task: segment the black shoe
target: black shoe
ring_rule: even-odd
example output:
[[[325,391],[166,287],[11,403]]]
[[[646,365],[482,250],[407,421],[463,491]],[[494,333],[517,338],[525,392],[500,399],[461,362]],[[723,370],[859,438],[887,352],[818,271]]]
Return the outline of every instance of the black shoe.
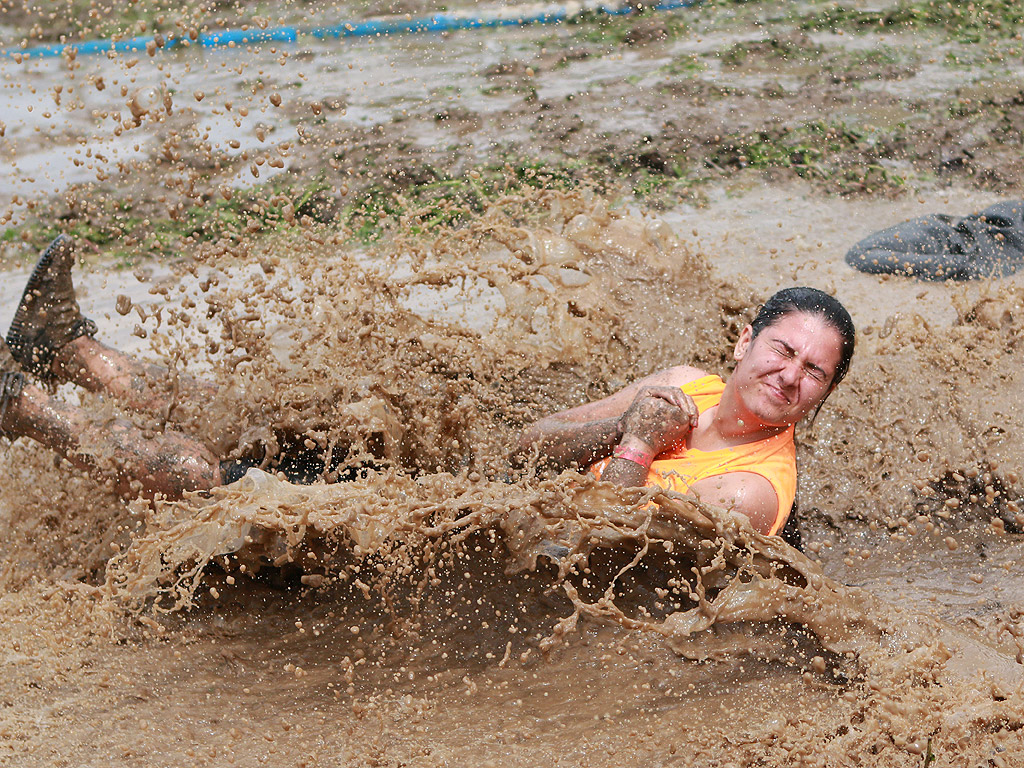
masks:
[[[10,401],[20,395],[24,385],[24,376],[5,342],[0,338],[0,436],[12,437],[1,428]]]
[[[40,257],[28,282],[7,335],[10,352],[23,369],[44,380],[55,378],[51,366],[58,351],[68,343],[84,335],[95,336],[96,325],[82,315],[75,294],[71,273],[74,262],[74,244],[72,238],[63,234],[52,241]]]

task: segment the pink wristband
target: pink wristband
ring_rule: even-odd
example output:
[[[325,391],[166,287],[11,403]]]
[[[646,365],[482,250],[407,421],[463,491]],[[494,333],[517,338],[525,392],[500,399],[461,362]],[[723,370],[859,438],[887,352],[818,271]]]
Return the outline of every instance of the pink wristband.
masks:
[[[648,470],[654,458],[653,453],[649,453],[620,445],[616,445],[613,450],[612,455],[613,458],[623,459],[637,464]]]

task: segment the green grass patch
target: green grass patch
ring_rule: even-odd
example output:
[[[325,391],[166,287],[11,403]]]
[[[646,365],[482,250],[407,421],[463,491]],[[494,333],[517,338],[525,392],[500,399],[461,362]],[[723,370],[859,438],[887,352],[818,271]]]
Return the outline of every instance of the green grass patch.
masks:
[[[657,173],[644,169],[638,172],[633,180],[631,191],[634,198],[650,208],[658,210],[667,210],[684,201],[693,205],[704,206],[708,201],[700,186],[708,180],[707,176],[689,175],[681,163],[674,163],[668,173]]]
[[[893,133],[885,133],[836,121],[814,120],[794,127],[772,131],[761,131],[724,138],[705,161],[712,168],[725,172],[746,168],[762,170],[787,169],[806,179],[822,182],[840,194],[887,190],[894,191],[904,186],[906,180],[889,169],[883,161],[890,158],[902,141],[902,126],[898,126]]]
[[[512,81],[514,82],[496,83],[481,87],[481,94],[486,96],[509,95],[519,96],[529,102],[535,102],[538,97],[537,89],[533,82]]]
[[[947,110],[947,114],[952,118],[962,118],[981,113],[984,109],[985,105],[981,100],[968,98],[958,98],[949,104]]]
[[[65,232],[78,241],[91,243],[98,250],[125,266],[131,266],[147,256],[172,257],[177,255],[183,242],[214,242],[225,238],[236,241],[248,234],[286,230],[305,220],[324,223],[334,219],[336,212],[331,188],[319,177],[301,184],[276,180],[264,186],[232,191],[230,200],[219,194],[198,205],[176,210],[171,216],[153,216],[134,212],[130,205],[110,202],[109,198],[83,212],[69,213],[48,222],[37,221],[6,229],[0,237],[5,242],[21,240],[38,250],[59,234]]]
[[[261,186],[233,191],[229,200],[219,194],[198,205],[159,218],[135,213],[130,206],[107,202],[44,222],[40,220],[0,231],[0,242],[24,241],[36,252],[63,231],[124,267],[130,267],[149,257],[175,258],[186,244],[236,242],[245,237],[294,231],[299,225],[315,222],[337,228],[358,243],[371,244],[395,229],[413,238],[443,227],[458,228],[502,198],[524,188],[572,189],[584,182],[586,169],[582,163],[568,162],[552,166],[530,161],[476,168],[464,175],[454,176],[429,171],[427,180],[399,186],[391,179],[350,194],[347,205],[340,202],[344,194],[322,178],[299,184],[293,179],[274,180]]]
[[[920,57],[907,51],[890,46],[878,44],[869,48],[837,51],[825,57],[822,66],[830,71],[835,72],[843,70],[851,70],[855,71],[866,68],[874,68],[886,66],[903,66],[918,62]]]
[[[885,45],[877,45],[866,49],[836,51],[824,57],[819,63],[820,71],[831,75],[835,81],[852,82],[870,80],[889,79],[912,76],[920,66],[921,56],[913,52]]]
[[[815,44],[803,33],[796,35],[786,35],[770,37],[766,40],[738,42],[717,53],[723,64],[727,66],[741,66],[751,58],[765,58],[783,61],[804,61],[819,57],[824,50],[822,46]]]
[[[1017,0],[975,0],[966,4],[950,0],[902,0],[889,8],[879,9],[863,9],[837,3],[807,12],[799,13],[794,19],[803,30],[868,31],[883,29],[939,30],[956,39],[966,42],[978,42],[984,39],[1000,36],[1011,36],[1017,33],[1024,24],[1024,5]]]
[[[708,67],[706,62],[697,53],[690,53],[675,57],[670,63],[662,67],[661,71],[667,75],[672,76],[680,76],[695,77],[707,71]]]
[[[943,66],[951,69],[964,70],[970,70],[983,67],[988,68],[997,67],[1000,71],[989,71],[985,73],[988,79],[1000,76],[1012,74],[1005,68],[1007,64],[1014,65],[1018,62],[1021,52],[1020,43],[1014,40],[1000,41],[1001,45],[992,40],[988,44],[967,46],[954,50],[947,51],[941,60]]]
[[[529,161],[477,168],[459,176],[436,174],[436,178],[399,189],[381,186],[370,187],[341,209],[338,223],[347,229],[356,241],[367,244],[380,240],[388,232],[399,226],[405,235],[419,236],[439,227],[457,228],[485,210],[489,205],[520,188],[569,189],[581,184],[584,167],[581,163],[565,163],[553,166]]]
[[[644,10],[626,15],[616,16],[590,11],[586,11],[571,18],[567,23],[572,32],[569,43],[586,44],[610,48],[618,48],[624,45],[635,45],[681,37],[690,31],[684,9],[684,13],[676,12]],[[553,38],[546,38],[544,45],[551,45]]]

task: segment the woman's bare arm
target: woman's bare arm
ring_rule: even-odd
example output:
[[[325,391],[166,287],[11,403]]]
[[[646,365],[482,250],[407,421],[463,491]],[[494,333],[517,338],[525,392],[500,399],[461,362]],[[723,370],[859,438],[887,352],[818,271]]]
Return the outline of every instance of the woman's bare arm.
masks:
[[[535,450],[540,465],[560,471],[571,466],[586,467],[610,455],[623,436],[621,419],[636,397],[646,387],[679,387],[705,373],[698,369],[687,366],[678,366],[651,375],[635,382],[605,398],[544,417],[526,429],[519,438],[511,457],[514,464],[522,465]]]

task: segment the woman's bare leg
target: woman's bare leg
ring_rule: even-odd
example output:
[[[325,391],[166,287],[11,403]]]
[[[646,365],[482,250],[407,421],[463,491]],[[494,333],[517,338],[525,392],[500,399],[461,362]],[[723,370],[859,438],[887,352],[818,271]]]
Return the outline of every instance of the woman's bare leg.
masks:
[[[138,412],[153,414],[166,420],[177,403],[193,400],[198,403],[206,403],[216,388],[184,376],[177,376],[158,366],[145,365],[95,340],[96,324],[81,314],[71,274],[75,261],[73,240],[65,235],[60,235],[52,241],[40,256],[17,306],[7,338],[11,354],[23,370],[45,380],[71,381],[91,391],[102,391],[124,402],[127,407]]]
[[[28,385],[17,396],[9,398],[0,427],[0,432],[12,438],[22,436],[31,438],[60,454],[73,464],[101,479],[111,480],[118,494],[125,498],[162,496],[178,499],[187,491],[208,489],[222,484],[221,471],[216,457],[200,443],[178,432],[166,431],[147,439],[140,430],[128,421],[119,419],[100,424],[89,421],[81,411],[53,398],[37,387]]]
[[[59,380],[71,382],[89,391],[107,394],[136,412],[152,414],[167,419],[177,402],[209,402],[218,391],[213,383],[200,380],[184,374],[172,373],[162,366],[143,363],[88,336],[81,336],[62,347],[55,356],[51,370]]]
[[[73,241],[64,234],[54,239],[40,256],[18,303],[6,341],[0,340],[0,382],[5,390],[0,393],[0,432],[13,436],[28,436],[53,449],[77,465],[114,481],[123,496],[162,494],[179,497],[184,491],[221,485],[221,473],[215,455],[206,444],[169,429],[150,439],[130,422],[115,419],[101,425],[85,418],[82,412],[52,398],[36,387],[21,387],[22,378],[18,368],[43,380],[69,380],[91,391],[101,391],[121,401],[131,410],[158,415],[166,423],[177,403],[194,402],[199,408],[208,404],[216,388],[184,376],[177,376],[158,366],[145,365],[93,339],[97,326],[81,314],[71,273],[75,262]],[[209,444],[226,442],[231,436],[225,427],[208,419],[203,422],[207,431],[219,433]]]

